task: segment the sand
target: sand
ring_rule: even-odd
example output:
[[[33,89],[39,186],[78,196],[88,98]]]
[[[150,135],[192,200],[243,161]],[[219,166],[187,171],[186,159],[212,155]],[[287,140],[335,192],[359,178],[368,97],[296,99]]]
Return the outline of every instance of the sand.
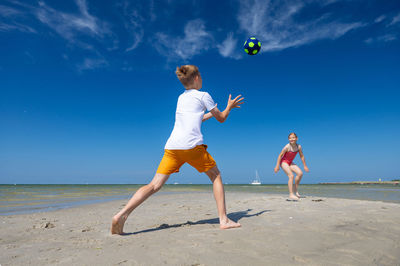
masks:
[[[0,216],[0,265],[7,265],[216,265],[400,265],[400,204],[368,201],[327,198],[306,197],[297,202],[288,202],[284,195],[275,195],[240,193],[227,193],[227,207],[230,218],[241,223],[242,227],[238,229],[220,230],[216,213],[216,208],[212,193],[159,193],[154,195],[132,213],[125,226],[126,236],[110,235],[111,218],[127,201],[117,201],[83,206],[50,212],[7,216]]]

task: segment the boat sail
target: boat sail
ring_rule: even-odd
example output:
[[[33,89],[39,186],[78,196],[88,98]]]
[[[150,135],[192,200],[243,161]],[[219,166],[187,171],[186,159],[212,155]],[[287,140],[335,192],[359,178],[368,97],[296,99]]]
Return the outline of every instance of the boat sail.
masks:
[[[256,174],[255,179],[250,183],[253,185],[261,185],[261,183],[258,173],[258,172],[256,169]]]

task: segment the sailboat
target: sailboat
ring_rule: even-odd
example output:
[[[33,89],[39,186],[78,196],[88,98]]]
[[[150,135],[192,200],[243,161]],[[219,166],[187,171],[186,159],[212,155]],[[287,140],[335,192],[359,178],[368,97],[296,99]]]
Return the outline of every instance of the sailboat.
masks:
[[[261,185],[261,183],[258,173],[258,172],[256,169],[256,174],[255,179],[250,183],[253,185]]]

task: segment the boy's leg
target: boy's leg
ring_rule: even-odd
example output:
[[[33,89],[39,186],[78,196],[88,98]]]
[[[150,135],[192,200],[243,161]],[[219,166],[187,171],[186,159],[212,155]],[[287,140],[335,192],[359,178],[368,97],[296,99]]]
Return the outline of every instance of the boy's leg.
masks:
[[[216,201],[221,229],[226,229],[240,227],[241,225],[229,219],[226,214],[225,196],[224,189],[220,173],[217,167],[218,166],[216,166],[205,172],[213,183],[213,188],[214,196]]]
[[[299,196],[300,198],[300,194],[298,192],[298,187],[303,175],[303,173],[301,169],[296,165],[291,165],[290,167],[292,171],[296,173],[296,175],[294,187],[294,192],[298,198]]]
[[[149,184],[142,187],[138,190],[136,192],[129,201],[123,209],[113,217],[112,221],[111,234],[123,234],[123,230],[124,224],[128,217],[131,212],[142,203],[150,196],[161,189],[161,188],[168,179],[170,175],[161,174],[157,172],[153,179]]]
[[[294,176],[289,165],[287,163],[283,162],[281,165],[282,168],[287,175],[289,179],[288,181],[289,197],[291,199],[296,200],[300,199],[293,193],[293,182]]]

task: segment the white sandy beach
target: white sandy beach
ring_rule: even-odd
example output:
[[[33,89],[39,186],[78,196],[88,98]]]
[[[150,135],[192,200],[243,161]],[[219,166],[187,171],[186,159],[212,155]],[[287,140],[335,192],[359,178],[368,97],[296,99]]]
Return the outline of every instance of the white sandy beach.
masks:
[[[0,265],[7,265],[203,265],[396,265],[400,265],[400,204],[368,201],[307,197],[298,202],[287,202],[285,196],[275,195],[240,193],[227,193],[227,205],[230,218],[241,223],[243,228],[227,230],[220,230],[216,213],[216,208],[212,193],[184,193],[176,194],[160,193],[153,196],[131,214],[125,226],[126,236],[110,235],[110,225],[112,217],[127,201],[116,201],[61,210],[52,212],[6,216],[0,216]]]

